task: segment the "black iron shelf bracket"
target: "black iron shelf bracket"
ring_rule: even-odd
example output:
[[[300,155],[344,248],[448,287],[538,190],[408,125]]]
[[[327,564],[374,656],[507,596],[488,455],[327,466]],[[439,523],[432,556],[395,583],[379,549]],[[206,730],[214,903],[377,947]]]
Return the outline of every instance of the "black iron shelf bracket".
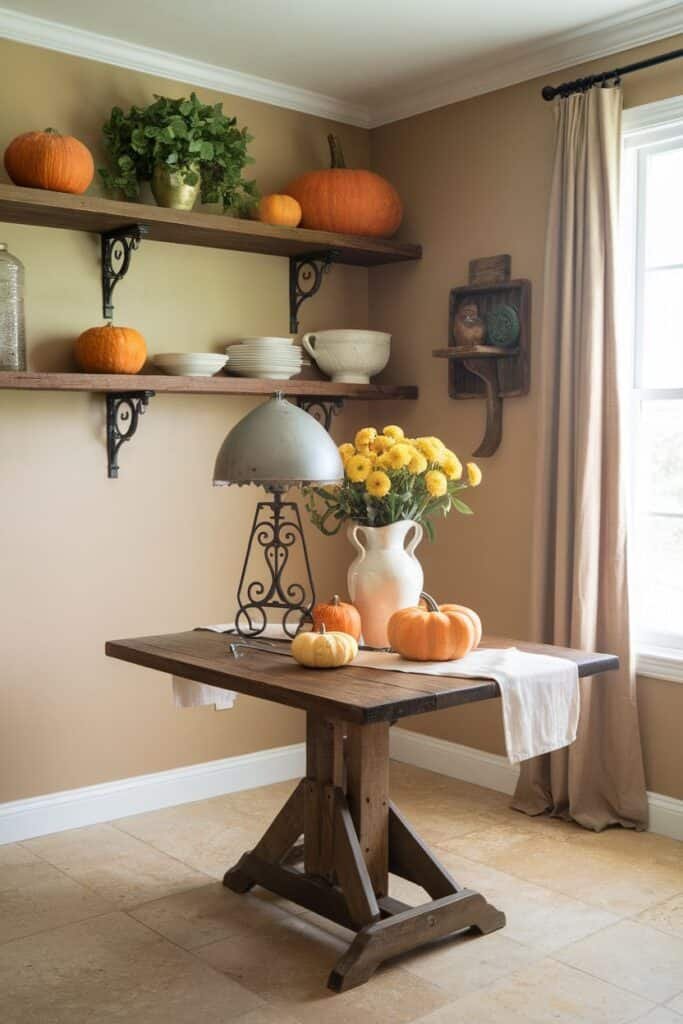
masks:
[[[146,411],[150,398],[154,396],[156,392],[149,390],[139,392],[119,393],[110,393],[106,394],[108,474],[109,479],[117,479],[119,474],[118,455],[119,451],[124,442],[130,441],[137,431],[140,417]]]
[[[125,227],[101,234],[101,272],[103,317],[107,320],[111,320],[114,314],[113,299],[113,293],[116,286],[128,272],[130,266],[132,253],[138,249],[141,241],[147,234],[147,227],[139,224],[133,224]]]
[[[323,275],[329,271],[333,262],[338,255],[338,251],[332,248],[328,251],[289,257],[290,333],[295,334],[299,331],[299,311],[302,303],[316,294],[320,288],[323,280]]]
[[[302,396],[297,399],[297,405],[304,411],[308,413],[318,422],[324,426],[325,430],[330,433],[333,417],[339,414],[343,407],[344,401],[342,398],[327,398],[315,396]]]

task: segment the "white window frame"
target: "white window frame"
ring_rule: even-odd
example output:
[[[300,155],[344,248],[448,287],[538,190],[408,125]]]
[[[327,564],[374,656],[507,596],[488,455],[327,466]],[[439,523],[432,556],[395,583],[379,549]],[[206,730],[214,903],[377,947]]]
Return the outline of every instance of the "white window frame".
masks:
[[[632,357],[628,379],[633,463],[636,451],[636,435],[642,398],[683,399],[683,388],[650,390],[638,388],[642,353],[642,309],[644,253],[644,234],[645,158],[648,153],[669,147],[672,141],[683,140],[683,95],[624,111],[623,118],[622,205],[621,213],[622,252],[627,254],[626,264],[621,268],[622,293],[619,304],[622,314],[621,335],[631,340]],[[636,670],[641,674],[683,683],[683,638],[653,633],[635,633]],[[637,546],[637,520],[632,506],[632,535]]]

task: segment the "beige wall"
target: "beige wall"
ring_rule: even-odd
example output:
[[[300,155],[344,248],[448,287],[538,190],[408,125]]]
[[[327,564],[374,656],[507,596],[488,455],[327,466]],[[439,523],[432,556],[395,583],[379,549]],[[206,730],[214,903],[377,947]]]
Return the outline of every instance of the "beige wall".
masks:
[[[370,274],[370,324],[394,333],[394,352],[391,368],[395,380],[417,380],[421,398],[406,416],[411,433],[440,433],[457,452],[469,455],[481,440],[484,423],[483,402],[456,402],[448,397],[446,362],[430,358],[431,348],[447,344],[448,289],[467,282],[468,260],[504,252],[511,254],[513,275],[532,279],[532,383],[530,396],[505,402],[503,443],[495,457],[482,461],[485,482],[472,501],[477,515],[468,521],[454,516],[439,525],[437,544],[422,549],[427,585],[438,597],[470,604],[481,611],[487,629],[521,637],[529,635],[529,565],[534,536],[532,505],[538,400],[535,365],[538,354],[545,224],[552,161],[553,119],[551,106],[541,99],[540,88],[548,79],[555,84],[577,76],[682,46],[680,36],[620,55],[433,111],[373,131],[371,139],[373,167],[393,179],[404,199],[407,213],[401,234],[423,242],[425,257],[416,270],[404,267],[402,281],[380,268]],[[649,789],[683,798],[683,752],[673,726],[683,715],[683,687],[674,683],[641,679],[639,691]],[[408,721],[407,727],[497,753],[504,752],[499,703],[494,701]],[[624,78],[624,103],[629,108],[683,92],[680,63],[675,62]]]
[[[299,713],[240,696],[234,711],[217,713],[204,709],[176,713],[171,704],[169,678],[104,658],[105,639],[188,628],[229,618],[257,490],[210,487],[214,456],[227,430],[255,404],[251,400],[193,396],[156,396],[133,442],[122,450],[120,480],[106,479],[103,399],[89,395],[4,392],[0,393],[0,579],[0,802],[289,743],[303,738]],[[115,296],[117,321],[140,328],[151,352],[211,349],[239,336],[288,332],[288,264],[283,259],[145,242]],[[3,41],[0,45],[0,62],[6,82],[14,83],[13,98],[0,107],[0,148],[21,131],[50,125],[83,138],[101,160],[99,127],[113,104],[148,103],[155,92],[181,96],[189,87],[96,63]],[[0,237],[26,264],[30,369],[69,369],[72,338],[101,319],[97,237],[79,233],[2,224]],[[297,113],[198,89],[203,100],[223,102],[253,134],[254,175],[265,192],[281,185],[298,172],[325,164],[327,130],[338,127],[351,161],[368,163],[368,133]],[[302,310],[302,328],[367,325],[367,271],[335,267],[322,292]],[[339,584],[331,552],[345,543],[324,542],[309,531],[314,566],[321,594]],[[350,409],[334,425],[338,437],[365,411]]]

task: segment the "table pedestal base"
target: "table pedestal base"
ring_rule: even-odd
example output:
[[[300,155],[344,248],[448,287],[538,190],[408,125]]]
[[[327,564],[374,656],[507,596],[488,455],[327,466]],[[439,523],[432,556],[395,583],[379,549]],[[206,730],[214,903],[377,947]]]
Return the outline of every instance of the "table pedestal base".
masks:
[[[388,799],[388,723],[359,726],[324,720],[309,714],[307,732],[307,773],[254,849],[244,854],[224,878],[224,885],[241,894],[257,884],[358,933],[331,973],[327,986],[338,993],[366,982],[383,961],[466,928],[485,934],[505,926],[505,916],[478,893],[458,885]],[[433,899],[415,908],[388,896],[389,872],[419,884]],[[303,860],[303,870],[295,866]]]

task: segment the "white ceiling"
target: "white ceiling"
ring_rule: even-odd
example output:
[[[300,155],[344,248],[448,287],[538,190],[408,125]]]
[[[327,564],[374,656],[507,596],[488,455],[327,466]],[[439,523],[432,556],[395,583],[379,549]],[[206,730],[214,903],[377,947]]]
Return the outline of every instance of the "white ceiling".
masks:
[[[11,0],[0,16],[0,33],[10,11],[29,16],[14,22],[41,27],[36,18],[81,30],[116,41],[123,56],[127,43],[198,63],[283,85],[290,91],[319,95],[356,114],[355,121],[373,123],[434,106],[460,83],[460,92],[469,85],[469,93],[486,90],[486,83],[504,78],[515,80],[568,65],[564,62],[614,52],[634,37],[639,42],[683,30],[683,0],[662,0],[644,5],[640,0],[492,0],[479,4],[466,0],[205,0],[194,4],[184,0],[110,0],[106,3],[78,0]]]

